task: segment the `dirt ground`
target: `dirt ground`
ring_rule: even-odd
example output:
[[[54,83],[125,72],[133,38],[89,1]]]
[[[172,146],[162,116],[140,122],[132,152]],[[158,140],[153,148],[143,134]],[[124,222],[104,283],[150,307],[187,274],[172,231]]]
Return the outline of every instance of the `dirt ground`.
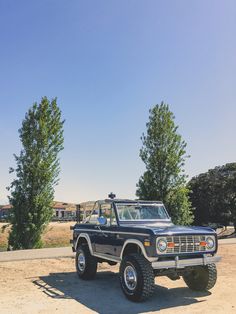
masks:
[[[111,267],[106,264],[100,266],[96,279],[92,281],[83,281],[77,278],[74,267],[74,261],[72,258],[39,260],[15,262],[5,262],[0,264],[0,313],[31,313],[79,313],[128,314],[161,312],[162,313],[201,313],[236,313],[236,244],[230,245],[221,245],[219,249],[219,253],[222,257],[222,261],[218,264],[218,281],[215,287],[209,293],[194,292],[187,288],[182,280],[172,281],[164,277],[157,277],[154,296],[149,300],[144,303],[133,303],[127,300],[123,295],[119,285],[118,274],[118,266]]]

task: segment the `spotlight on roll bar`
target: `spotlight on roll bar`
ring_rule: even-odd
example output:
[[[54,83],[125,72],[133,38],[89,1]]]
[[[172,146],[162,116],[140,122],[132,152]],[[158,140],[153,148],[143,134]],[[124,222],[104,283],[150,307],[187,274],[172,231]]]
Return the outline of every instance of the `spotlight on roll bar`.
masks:
[[[116,196],[112,191],[108,196],[108,198],[112,199],[116,198]]]

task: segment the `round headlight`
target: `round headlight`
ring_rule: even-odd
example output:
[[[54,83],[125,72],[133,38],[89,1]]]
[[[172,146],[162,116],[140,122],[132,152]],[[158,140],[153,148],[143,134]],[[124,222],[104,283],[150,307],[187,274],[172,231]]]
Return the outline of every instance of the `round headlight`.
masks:
[[[207,237],[206,240],[207,248],[212,249],[214,247],[215,243],[214,239],[211,237]]]
[[[157,243],[157,247],[160,252],[164,252],[167,248],[167,241],[166,240],[162,238],[163,239],[159,239]]]

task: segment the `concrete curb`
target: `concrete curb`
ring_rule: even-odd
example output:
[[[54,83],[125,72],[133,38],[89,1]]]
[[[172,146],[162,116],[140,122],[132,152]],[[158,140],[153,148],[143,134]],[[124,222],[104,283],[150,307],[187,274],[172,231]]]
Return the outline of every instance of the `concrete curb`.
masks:
[[[0,252],[0,262],[19,261],[26,260],[43,259],[64,258],[72,258],[74,255],[71,247],[62,247],[60,248],[48,248],[40,249],[24,250],[12,251],[4,252]]]
[[[219,239],[218,241],[219,245],[223,245],[222,244],[224,245],[231,244],[236,244],[236,238],[230,238],[226,239]]]

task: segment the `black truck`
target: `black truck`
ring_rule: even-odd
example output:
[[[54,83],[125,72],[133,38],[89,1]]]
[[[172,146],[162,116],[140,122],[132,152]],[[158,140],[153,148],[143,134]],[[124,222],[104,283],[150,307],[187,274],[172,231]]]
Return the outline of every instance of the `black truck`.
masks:
[[[150,297],[154,290],[154,282],[155,276],[166,276],[173,280],[179,279],[181,275],[188,287],[193,290],[209,290],[215,285],[217,278],[217,272],[215,264],[221,259],[216,255],[218,243],[215,231],[206,227],[190,227],[173,225],[163,203],[158,201],[151,201],[116,199],[108,199],[95,202],[93,209],[88,217],[81,223],[76,223],[73,228],[72,250],[76,252],[75,263],[78,276],[82,279],[87,280],[95,278],[98,263],[107,262],[112,266],[120,262],[119,277],[122,290],[126,297],[133,301],[142,301]]]

